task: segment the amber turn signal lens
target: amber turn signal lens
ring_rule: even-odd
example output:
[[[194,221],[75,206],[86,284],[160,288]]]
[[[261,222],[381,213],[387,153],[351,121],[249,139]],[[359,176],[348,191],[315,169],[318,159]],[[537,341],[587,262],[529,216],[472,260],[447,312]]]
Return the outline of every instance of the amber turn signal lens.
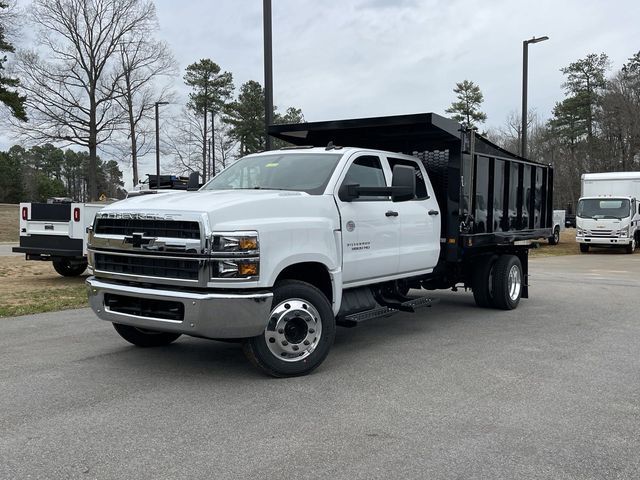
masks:
[[[242,250],[257,250],[258,246],[257,242],[257,238],[253,237],[242,237],[239,241],[239,249]]]
[[[257,275],[258,271],[258,264],[254,263],[241,263],[238,267],[238,272],[240,276],[253,276]]]

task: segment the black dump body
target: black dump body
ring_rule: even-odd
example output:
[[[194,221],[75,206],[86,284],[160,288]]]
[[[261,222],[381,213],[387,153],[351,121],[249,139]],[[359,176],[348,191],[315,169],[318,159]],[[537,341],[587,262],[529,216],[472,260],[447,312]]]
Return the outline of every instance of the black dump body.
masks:
[[[526,160],[501,148],[484,138],[464,129],[456,122],[433,113],[270,126],[269,134],[296,145],[325,146],[330,142],[337,146],[369,148],[412,155],[422,160],[430,177],[442,214],[442,260],[449,262],[459,261],[469,254],[474,254],[500,246],[508,247],[522,241],[551,237],[553,224],[553,167]]]

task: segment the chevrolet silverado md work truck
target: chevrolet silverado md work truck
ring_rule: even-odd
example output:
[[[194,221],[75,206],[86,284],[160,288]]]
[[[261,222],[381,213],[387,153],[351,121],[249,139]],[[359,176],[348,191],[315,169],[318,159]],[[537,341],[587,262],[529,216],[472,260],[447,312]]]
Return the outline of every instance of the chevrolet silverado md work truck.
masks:
[[[309,373],[325,359],[333,342],[337,325],[352,327],[366,320],[431,305],[428,295],[409,296],[410,289],[451,289],[461,285],[472,289],[477,306],[511,310],[527,295],[528,248],[531,240],[552,236],[552,169],[511,154],[452,121],[431,113],[411,115],[273,126],[269,133],[295,146],[244,157],[196,191],[157,196],[140,196],[110,205],[97,214],[89,238],[89,263],[93,276],[87,280],[90,303],[97,316],[112,323],[119,334],[133,344],[146,347],[166,345],[183,335],[242,342],[249,360],[272,376],[291,376]]]

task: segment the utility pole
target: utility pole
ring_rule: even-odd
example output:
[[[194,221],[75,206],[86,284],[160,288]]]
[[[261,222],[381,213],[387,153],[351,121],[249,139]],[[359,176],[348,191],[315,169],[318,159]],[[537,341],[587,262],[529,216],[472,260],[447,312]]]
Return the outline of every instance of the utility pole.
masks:
[[[159,189],[160,181],[160,150],[159,127],[159,105],[165,105],[169,102],[164,102],[155,102],[155,123],[156,145],[156,189]]]
[[[271,138],[269,135],[268,129],[273,120],[273,82],[272,59],[272,9],[271,0],[263,0],[263,22],[264,44],[264,72],[265,110],[265,144],[266,150],[271,150],[272,146]]]
[[[549,39],[548,35],[537,38],[533,37],[532,39],[523,41],[523,61],[522,94],[522,129],[520,153],[521,156],[526,158],[527,154],[527,132],[528,114],[527,110],[528,108],[527,104],[528,86],[528,45],[538,43]]]

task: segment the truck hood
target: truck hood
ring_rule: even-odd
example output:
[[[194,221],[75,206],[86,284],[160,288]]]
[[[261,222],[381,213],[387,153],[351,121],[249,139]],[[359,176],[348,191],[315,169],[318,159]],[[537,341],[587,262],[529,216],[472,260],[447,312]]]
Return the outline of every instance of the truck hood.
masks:
[[[199,191],[174,193],[170,195],[151,194],[133,197],[113,204],[105,208],[103,212],[133,212],[137,213],[158,212],[178,212],[211,213],[229,207],[252,203],[261,203],[267,201],[292,199],[290,197],[309,197],[307,193],[288,191],[260,190],[218,190],[214,191]]]

